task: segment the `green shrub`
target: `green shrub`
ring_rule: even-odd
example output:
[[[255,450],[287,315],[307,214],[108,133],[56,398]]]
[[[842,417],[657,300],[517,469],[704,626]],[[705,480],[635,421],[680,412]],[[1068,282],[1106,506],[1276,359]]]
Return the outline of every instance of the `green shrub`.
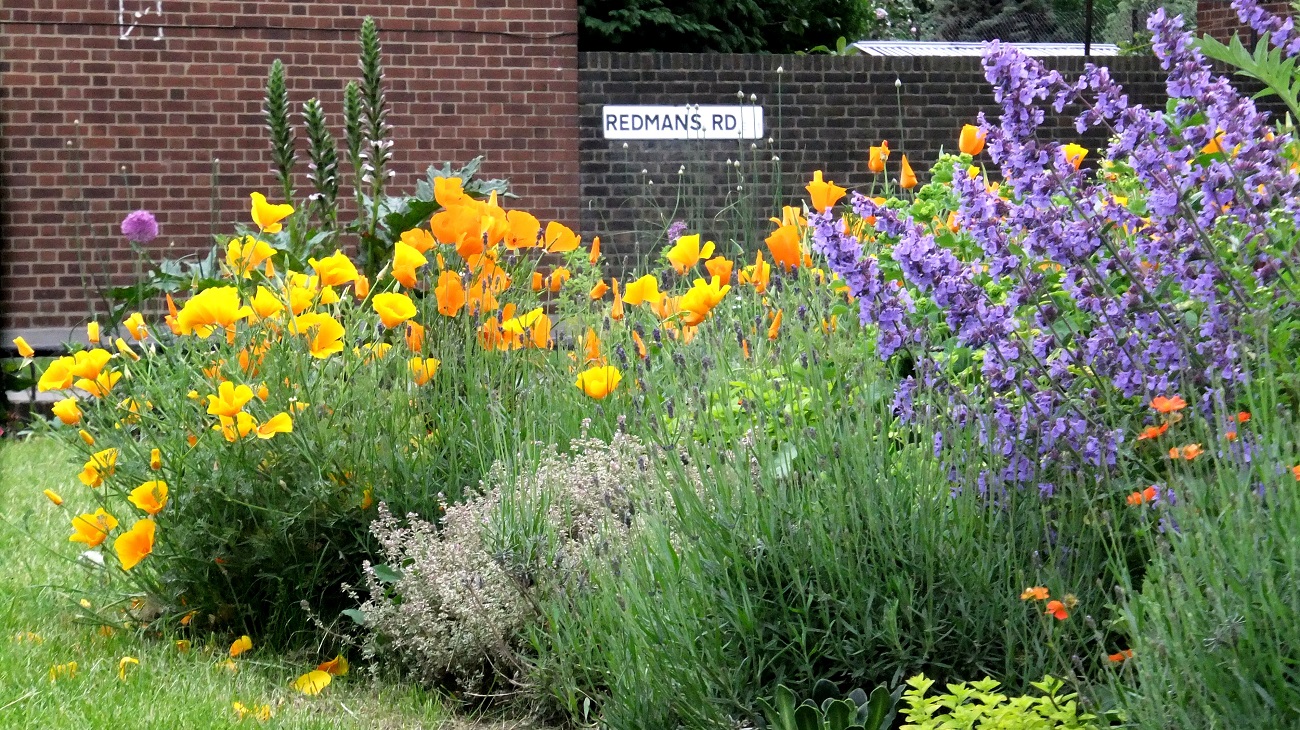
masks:
[[[1177,484],[1178,504],[1166,510],[1151,532],[1155,548],[1143,583],[1134,582],[1125,613],[1134,655],[1116,678],[1116,689],[1134,726],[1146,728],[1193,727],[1274,728],[1295,726],[1300,720],[1300,687],[1295,678],[1300,645],[1300,543],[1294,535],[1300,516],[1293,466],[1300,462],[1295,445],[1295,420],[1268,415],[1272,409],[1262,403],[1249,423],[1241,425],[1237,448],[1225,448],[1215,467],[1190,473]],[[1276,393],[1275,382],[1261,389]]]
[[[744,716],[780,683],[806,692],[821,677],[857,686],[893,683],[919,670],[954,678],[994,674],[1019,687],[1049,671],[1070,671],[1069,655],[1085,652],[1074,626],[1090,614],[1102,616],[1103,607],[1091,586],[1106,576],[1108,548],[1089,521],[1089,505],[1065,492],[1045,503],[1035,490],[987,500],[971,491],[954,495],[948,473],[925,445],[903,441],[889,410],[889,389],[849,355],[830,350],[816,367],[802,372],[806,389],[793,388],[785,378],[773,378],[771,389],[785,396],[746,413],[695,410],[696,440],[711,432],[723,437],[678,444],[681,459],[666,461],[699,472],[698,486],[681,467],[659,474],[658,485],[668,493],[618,566],[591,565],[588,587],[542,601],[543,621],[530,634],[537,657],[533,676],[569,714],[581,718],[595,708],[612,728],[714,727]],[[1069,622],[1047,618],[1041,605],[1020,600],[1024,587],[1047,585],[1055,595],[1078,593],[1081,601]],[[727,445],[726,436],[736,430],[727,417],[748,423],[750,432]],[[798,361],[781,361],[788,372],[799,371]]]

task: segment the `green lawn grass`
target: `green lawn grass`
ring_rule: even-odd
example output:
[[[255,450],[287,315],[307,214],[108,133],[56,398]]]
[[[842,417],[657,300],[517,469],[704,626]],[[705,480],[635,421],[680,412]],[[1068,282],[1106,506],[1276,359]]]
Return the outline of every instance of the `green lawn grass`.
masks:
[[[336,680],[317,697],[305,697],[289,687],[294,678],[312,667],[317,658],[276,656],[258,648],[237,660],[237,673],[221,666],[227,656],[228,639],[205,641],[196,637],[189,653],[180,653],[173,641],[118,629],[105,637],[97,628],[75,620],[75,604],[62,589],[85,579],[83,571],[68,560],[79,552],[67,540],[72,512],[49,502],[41,492],[48,487],[68,496],[85,487],[78,483],[72,455],[49,438],[26,441],[0,440],[0,593],[0,728],[173,730],[256,726],[274,728],[437,728],[450,721],[438,695],[407,685],[378,682],[357,671]],[[264,723],[250,717],[239,723],[231,704],[237,701],[249,706],[271,705],[274,715]],[[77,676],[50,681],[50,667],[76,661]],[[117,673],[121,657],[138,658],[122,680]]]

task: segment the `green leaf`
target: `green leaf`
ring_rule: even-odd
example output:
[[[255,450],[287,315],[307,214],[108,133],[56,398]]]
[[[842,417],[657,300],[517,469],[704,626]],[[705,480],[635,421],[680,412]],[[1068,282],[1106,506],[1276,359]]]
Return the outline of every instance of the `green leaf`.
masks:
[[[401,572],[385,564],[378,564],[373,566],[373,571],[376,578],[382,582],[387,583],[394,583],[398,581],[403,577]]]
[[[366,618],[364,613],[357,609],[347,609],[340,612],[345,616],[353,620],[358,625],[364,626],[366,622]]]

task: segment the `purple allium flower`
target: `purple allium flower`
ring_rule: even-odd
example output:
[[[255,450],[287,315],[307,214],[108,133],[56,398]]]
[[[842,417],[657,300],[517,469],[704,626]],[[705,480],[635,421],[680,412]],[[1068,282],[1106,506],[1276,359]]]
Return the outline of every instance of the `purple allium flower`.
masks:
[[[158,236],[158,224],[154,215],[147,210],[141,209],[131,213],[124,218],[121,224],[121,233],[130,241],[141,244],[147,243]]]
[[[667,238],[670,243],[675,243],[678,239],[684,235],[687,229],[687,223],[682,220],[676,220],[667,228]]]

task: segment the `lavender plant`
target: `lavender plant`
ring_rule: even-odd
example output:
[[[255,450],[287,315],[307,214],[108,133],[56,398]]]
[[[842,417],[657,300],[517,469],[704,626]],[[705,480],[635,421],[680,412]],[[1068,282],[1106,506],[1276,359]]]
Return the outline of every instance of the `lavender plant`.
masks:
[[[838,219],[826,212],[810,217],[814,244],[859,299],[861,321],[877,328],[877,355],[900,363],[904,373],[894,408],[905,420],[941,416],[949,426],[975,429],[987,454],[952,453],[952,459],[981,459],[980,492],[1035,484],[1049,496],[1062,475],[1087,466],[1098,478],[1116,467],[1127,435],[1150,397],[1193,393],[1204,416],[1230,408],[1250,379],[1253,360],[1293,349],[1292,342],[1269,342],[1270,326],[1295,312],[1294,281],[1289,273],[1298,203],[1293,138],[1274,129],[1269,116],[1212,69],[1178,19],[1160,10],[1148,22],[1172,99],[1164,110],[1132,105],[1105,68],[1091,65],[1073,81],[1013,48],[993,41],[984,54],[985,73],[1003,110],[996,125],[981,115],[980,124],[1003,183],[990,183],[963,158],[946,157],[911,206],[854,195],[851,214]],[[1104,130],[1112,137],[1097,168],[1081,165],[1087,150],[1038,137],[1048,106],[1057,113],[1075,109],[1077,131]],[[950,211],[952,227],[938,223]]]

